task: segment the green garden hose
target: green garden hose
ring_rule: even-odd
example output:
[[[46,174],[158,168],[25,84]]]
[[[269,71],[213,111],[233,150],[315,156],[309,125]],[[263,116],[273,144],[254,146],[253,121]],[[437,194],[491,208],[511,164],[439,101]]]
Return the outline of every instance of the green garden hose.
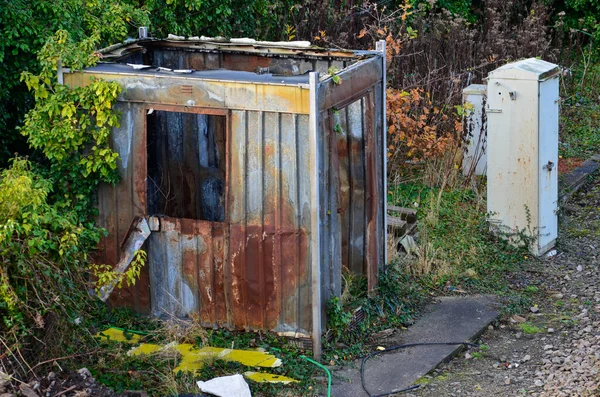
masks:
[[[300,358],[304,359],[309,362],[313,364],[326,371],[328,378],[328,382],[327,397],[331,397],[331,389],[332,377],[331,373],[328,368],[318,362],[307,357],[303,355],[300,355]]]

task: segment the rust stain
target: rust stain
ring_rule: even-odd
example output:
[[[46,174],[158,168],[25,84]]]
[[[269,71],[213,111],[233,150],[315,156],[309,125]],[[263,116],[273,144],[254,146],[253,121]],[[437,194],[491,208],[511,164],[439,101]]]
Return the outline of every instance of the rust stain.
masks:
[[[239,70],[243,71],[254,72],[261,68],[268,68],[271,64],[273,58],[250,56],[243,54],[222,54],[222,66],[224,69],[235,70]]]
[[[373,90],[366,96],[365,105],[365,135],[367,175],[366,179],[367,185],[366,205],[367,217],[367,229],[365,249],[366,265],[365,273],[368,279],[368,290],[370,291],[374,289],[377,283],[379,264],[379,257],[377,235],[377,224],[378,202],[379,193],[378,191],[377,168],[377,162],[376,157],[378,153],[376,146],[375,129],[375,116],[376,110]]]

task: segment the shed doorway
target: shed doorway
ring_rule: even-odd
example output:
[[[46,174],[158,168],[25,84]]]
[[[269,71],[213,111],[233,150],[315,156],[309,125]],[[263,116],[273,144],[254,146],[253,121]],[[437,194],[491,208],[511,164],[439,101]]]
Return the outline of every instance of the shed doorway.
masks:
[[[148,109],[146,113],[147,214],[158,218],[160,223],[159,230],[152,233],[147,241],[148,259],[151,284],[151,308],[154,315],[165,317],[179,317],[196,314],[203,325],[212,324],[217,312],[224,310],[214,291],[225,291],[221,275],[227,254],[226,246],[227,226],[227,125],[226,114],[189,113],[185,108],[169,107],[158,109]]]
[[[147,115],[147,214],[153,215],[219,222],[225,222],[226,151],[226,116],[199,114],[159,110],[150,110]]]

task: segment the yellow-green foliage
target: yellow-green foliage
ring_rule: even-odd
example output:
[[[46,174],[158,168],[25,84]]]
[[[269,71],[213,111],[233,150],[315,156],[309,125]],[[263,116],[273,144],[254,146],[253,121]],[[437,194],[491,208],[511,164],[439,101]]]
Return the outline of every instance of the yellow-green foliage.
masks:
[[[48,203],[48,196],[51,190],[51,184],[32,169],[31,163],[27,159],[15,158],[11,166],[0,173],[0,319],[5,327],[11,328],[16,326],[24,330],[27,323],[34,322],[61,302],[60,294],[74,285],[79,277],[69,278],[75,274],[87,257],[82,240],[93,244],[101,236],[98,230],[87,230],[76,221],[77,217],[73,213],[60,211],[56,206]]]
[[[112,127],[118,126],[119,116],[113,106],[122,89],[117,83],[95,80],[85,87],[71,88],[58,83],[56,74],[59,63],[74,70],[93,65],[98,59],[94,52],[97,36],[78,42],[73,41],[67,32],[59,31],[47,41],[37,56],[42,70],[37,74],[24,72],[21,77],[35,97],[35,107],[26,115],[21,133],[26,136],[31,147],[46,158],[43,166],[22,158],[13,158],[11,167],[0,173],[0,341],[11,349],[25,342],[24,336],[37,334],[36,328],[43,328],[48,314],[61,319],[61,326],[72,326],[74,318],[84,316],[91,301],[88,294],[90,265],[89,254],[96,246],[105,231],[94,226],[94,195],[97,185],[102,182],[115,183],[119,177],[116,166],[117,154],[111,149],[109,136]],[[127,283],[139,275],[139,269],[143,263],[143,255],[139,254],[126,278]]]
[[[115,272],[112,266],[104,264],[92,264],[91,269],[96,279],[95,287],[97,295],[100,295],[101,289],[108,286],[113,285],[120,289],[124,285],[131,286],[135,284],[140,275],[141,269],[145,264],[147,257],[147,253],[143,250],[139,250],[135,252],[133,259],[126,272],[121,273]]]

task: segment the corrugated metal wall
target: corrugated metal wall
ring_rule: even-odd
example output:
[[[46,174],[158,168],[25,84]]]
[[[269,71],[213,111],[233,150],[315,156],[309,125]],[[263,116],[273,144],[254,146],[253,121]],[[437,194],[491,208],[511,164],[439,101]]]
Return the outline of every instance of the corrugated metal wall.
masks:
[[[115,108],[122,113],[119,129],[114,127],[111,137],[113,149],[120,153],[117,162],[121,178],[120,182],[115,186],[104,184],[100,185],[98,193],[98,226],[107,229],[107,235],[99,245],[98,262],[114,265],[118,262],[121,254],[121,243],[125,238],[130,225],[135,216],[144,216],[146,212],[145,156],[139,155],[146,152],[145,136],[139,132],[143,131],[145,114],[142,107],[137,104],[118,102]],[[134,287],[116,290],[111,296],[110,302],[115,305],[132,307],[137,311],[143,313],[150,313],[149,278],[148,267],[144,266],[141,273],[141,277]]]
[[[233,110],[230,114],[229,154],[226,177],[228,185],[228,223],[161,217],[161,231],[152,233],[146,244],[150,263],[136,287],[117,291],[111,299],[117,303],[134,304],[136,309],[147,312],[150,308],[148,282],[152,285],[152,312],[157,315],[183,315],[197,312],[203,325],[216,325],[250,329],[270,329],[280,332],[307,334],[311,327],[310,277],[309,254],[310,215],[308,161],[308,115]],[[103,260],[107,263],[117,263],[120,244],[134,215],[154,215],[146,213],[146,151],[144,120],[146,109],[141,105],[119,104],[123,113],[121,127],[113,131],[113,145],[122,158],[119,162],[122,179],[116,187],[103,186],[99,193],[99,224],[107,229],[108,236],[103,243]]]
[[[258,329],[274,329],[280,332],[306,331],[310,329],[311,320],[309,251],[310,215],[308,163],[309,159],[308,136],[308,115],[300,115],[245,111],[233,111],[231,115],[231,133],[229,186],[231,279],[234,323]]]
[[[129,87],[123,97],[134,102],[117,104],[123,115],[121,125],[112,135],[113,146],[120,154],[119,164],[122,179],[116,187],[102,186],[99,193],[99,224],[107,229],[108,235],[102,243],[100,261],[116,264],[120,255],[120,244],[135,216],[148,214],[146,199],[148,176],[146,130],[147,110],[203,112],[227,116],[226,169],[226,223],[161,216],[161,230],[152,234],[145,245],[150,259],[136,287],[115,291],[112,302],[132,306],[138,311],[179,316],[196,313],[202,325],[252,329],[269,329],[289,335],[308,336],[312,328],[311,251],[310,240],[311,226],[309,118],[301,87],[265,85],[252,90],[246,82],[243,88],[253,102],[266,104],[272,112],[247,107],[232,91],[218,102],[210,94],[234,84],[191,79],[185,80],[186,93],[179,77],[159,80],[147,79],[142,83],[131,76],[110,75]],[[367,276],[370,289],[375,286],[379,267],[384,265],[384,205],[385,201],[382,149],[384,144],[382,91],[380,58],[355,65],[341,85],[327,83],[319,86],[321,108],[319,129],[320,243],[322,313],[329,298],[341,294],[342,266]],[[309,61],[322,73],[330,66],[346,66],[340,60]],[[197,107],[185,105],[186,95],[193,97]],[[266,93],[265,88],[273,89],[276,95]]]
[[[323,173],[321,179],[321,216],[322,228],[321,241],[323,278],[322,287],[324,301],[341,294],[342,268],[367,277],[370,290],[377,283],[378,269],[384,265],[385,240],[383,226],[384,202],[382,145],[383,141],[382,109],[380,105],[381,84],[377,84],[361,98],[339,109],[331,109],[321,113],[321,128],[323,132],[321,140],[321,159]]]

